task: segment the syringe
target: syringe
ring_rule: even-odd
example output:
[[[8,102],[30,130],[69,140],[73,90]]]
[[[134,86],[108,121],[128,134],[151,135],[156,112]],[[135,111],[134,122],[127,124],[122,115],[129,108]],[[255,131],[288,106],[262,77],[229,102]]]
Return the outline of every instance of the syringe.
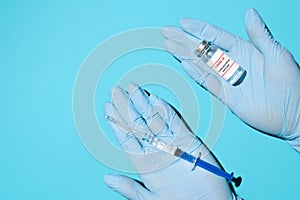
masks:
[[[242,178],[240,177],[235,178],[233,173],[230,174],[223,170],[201,159],[200,160],[200,155],[196,157],[188,153],[173,145],[169,145],[166,143],[158,139],[154,134],[150,134],[146,132],[144,133],[129,126],[124,123],[123,123],[108,115],[105,118],[117,125],[122,129],[125,131],[132,133],[134,135],[139,139],[145,140],[146,141],[158,149],[172,155],[176,157],[178,157],[189,162],[193,164],[192,169],[195,169],[196,166],[200,167],[216,175],[226,178],[228,182],[234,182],[235,186],[237,187],[241,184]]]

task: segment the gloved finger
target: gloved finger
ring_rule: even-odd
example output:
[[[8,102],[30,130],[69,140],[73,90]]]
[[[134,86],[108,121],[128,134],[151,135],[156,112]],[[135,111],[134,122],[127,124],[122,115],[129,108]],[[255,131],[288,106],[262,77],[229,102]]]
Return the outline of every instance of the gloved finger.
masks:
[[[152,107],[150,102],[149,101],[148,96],[143,89],[141,89],[138,85],[133,83],[129,83],[127,86],[128,93],[130,98],[131,102],[139,114],[143,116],[144,119],[148,118],[150,114],[151,115],[152,115],[151,110]]]
[[[213,91],[218,91],[219,88],[215,88],[219,83],[223,83],[222,77],[219,76],[198,57],[196,55],[193,49],[193,54],[191,50],[191,49],[193,45],[189,45],[188,43],[181,43],[174,40],[166,40],[165,42],[165,46],[167,50],[180,60],[183,67],[188,74],[198,83],[205,88],[208,89],[208,81],[211,86],[212,88],[212,92],[216,93]],[[216,83],[212,83],[215,81],[216,79]]]
[[[164,119],[168,127],[171,132],[176,133],[178,130],[178,128],[182,122],[178,115],[170,105],[155,95],[151,94],[149,98],[149,100],[153,106],[153,109],[157,112],[160,117]]]
[[[147,125],[153,133],[158,134],[165,128],[165,121],[159,115],[156,110],[154,110],[152,105],[150,101],[149,102],[149,97],[142,88],[141,88],[136,84],[132,83],[128,83],[128,92],[131,99],[131,101],[133,105],[136,109],[139,114],[142,115]]]
[[[204,84],[207,77],[210,73],[206,68],[209,66],[198,67],[194,67],[196,66],[192,63],[188,61],[182,61],[181,64],[183,68],[189,76],[199,84],[202,86]]]
[[[143,113],[144,118],[148,126],[154,134],[156,134],[157,138],[165,142],[170,143],[174,137],[173,133],[176,133],[178,128],[182,122],[174,111],[167,103],[163,104],[158,101],[159,98],[152,94],[149,96],[145,93],[143,89],[137,85],[132,83],[128,85],[128,91],[131,98],[132,102],[136,107],[138,112],[141,114]],[[168,125],[172,125],[172,131]]]
[[[112,129],[114,134],[118,140],[121,146],[125,151],[137,153],[142,153],[142,147],[140,143],[136,137],[131,133],[129,133],[125,130],[123,130],[116,124],[108,120],[108,122]],[[108,116],[112,117],[117,120],[121,122],[123,122],[123,120],[116,109],[112,103],[106,103],[104,106],[104,112],[106,116]]]
[[[190,76],[199,84],[224,103],[225,99],[225,93],[224,89],[228,87],[225,86],[229,84],[223,82],[225,81],[218,76],[212,73],[206,72],[203,70],[204,71],[200,71],[193,66],[193,65],[188,62],[184,61],[183,60],[181,64],[183,68],[187,73]]]
[[[172,144],[181,148],[185,150],[189,149],[189,151],[193,151],[194,149],[198,148],[201,143],[201,141],[197,140],[195,136],[192,132],[191,130],[186,123],[184,123],[182,118],[177,113],[169,104],[162,99],[156,96],[151,94],[149,98],[150,101],[154,108],[161,116],[165,116],[166,122],[166,126],[170,130],[166,133],[158,136],[162,140],[168,143],[168,144]]]
[[[135,125],[144,126],[145,124],[143,121],[142,117],[135,109],[132,105],[129,97],[128,93],[121,88],[117,86],[116,86],[112,88],[111,93],[111,97],[112,101],[118,112],[122,118],[126,123],[127,124],[132,124],[134,121]]]
[[[238,37],[216,26],[203,21],[194,20],[190,19],[182,19],[180,22],[180,26],[183,30],[196,37],[202,40],[206,40],[211,42],[223,49],[227,51],[231,51],[232,48],[236,43],[238,39],[239,41]]]
[[[180,40],[184,40],[188,39],[186,37],[187,34],[184,31],[177,27],[173,26],[165,26],[167,27],[163,27],[161,32],[162,36],[166,38],[167,39]],[[190,36],[189,38],[193,40],[194,39],[195,39],[194,37]]]
[[[126,125],[121,116],[119,115],[117,110],[112,103],[106,103],[104,107],[105,111],[105,115],[113,118],[118,123],[108,120],[109,125],[112,127],[114,134],[117,138],[121,146],[136,169],[143,171],[151,170],[151,165],[144,163],[146,159],[152,159],[156,157],[152,154],[146,155],[149,153],[155,152],[158,150],[148,142],[141,140],[145,132],[149,132],[147,125],[143,131],[140,127],[136,127],[134,123],[128,125],[128,127],[138,131],[143,135],[136,135],[129,130],[124,128],[118,124],[119,122]],[[159,165],[158,161],[156,164]]]
[[[263,54],[267,54],[271,52],[275,57],[284,56],[285,58],[285,55],[275,55],[278,53],[283,54],[281,53],[287,52],[285,53],[289,54],[273,37],[273,36],[261,17],[255,9],[248,9],[245,14],[245,20],[246,30],[249,38],[259,51]]]
[[[184,60],[193,61],[196,63],[201,59],[195,55],[195,48],[188,47],[191,46],[186,44],[188,43],[183,43],[173,40],[169,39],[164,42],[165,49],[179,60],[182,61]]]
[[[273,36],[260,16],[255,9],[248,9],[245,14],[245,20],[246,30],[250,40],[251,40],[253,44],[257,47],[259,51],[263,53],[267,50],[269,50],[270,46],[272,46],[274,42]]]
[[[163,36],[167,39],[174,40],[183,44],[186,44],[191,45],[189,46],[193,48],[189,48],[191,49],[196,49],[200,41],[196,38],[187,33],[180,29],[176,27],[170,26],[166,26],[168,27],[164,27],[161,32]]]
[[[185,71],[199,84],[204,88],[209,91],[220,100],[225,104],[225,94],[224,89],[229,90],[233,90],[228,87],[229,85],[225,80],[209,67],[198,57],[196,55],[191,49],[191,48],[195,49],[193,44],[189,44],[192,42],[181,42],[185,36],[177,31],[167,29],[165,32],[167,32],[170,39],[165,41],[165,46],[167,50],[180,60],[181,60],[181,64]],[[176,40],[172,40],[176,38]]]
[[[121,194],[123,196],[128,199],[134,200],[145,199],[155,199],[155,194],[148,190],[136,181],[126,176],[120,175],[108,175],[104,176],[104,183],[110,188],[114,191]]]
[[[165,46],[168,51],[180,60],[200,60],[195,51],[199,43],[199,41],[195,38],[193,38],[186,33],[173,27],[164,27],[162,31],[163,36],[167,38],[165,42]]]
[[[117,111],[120,115],[127,126],[136,130],[141,133],[145,132],[149,132],[147,125],[143,118],[136,109],[134,105],[132,103],[129,97],[128,93],[121,88],[117,86],[112,89],[111,93],[111,97],[114,105]],[[137,138],[143,148],[148,148],[153,149],[153,147],[146,142],[142,140],[143,135],[136,135]]]
[[[222,88],[224,87],[228,88],[229,84],[200,58],[199,58],[195,52],[195,50],[198,46],[200,40],[194,39],[190,39],[192,38],[188,34],[171,27],[165,27],[162,32],[167,39],[165,42],[165,48],[171,53],[178,59],[181,60],[181,63],[186,72],[198,83],[203,87],[211,92],[215,96],[224,102],[224,92]],[[232,54],[240,53],[236,47],[235,49],[228,53],[229,55]],[[237,39],[235,40],[241,42],[241,41]],[[209,25],[213,27],[213,25]]]

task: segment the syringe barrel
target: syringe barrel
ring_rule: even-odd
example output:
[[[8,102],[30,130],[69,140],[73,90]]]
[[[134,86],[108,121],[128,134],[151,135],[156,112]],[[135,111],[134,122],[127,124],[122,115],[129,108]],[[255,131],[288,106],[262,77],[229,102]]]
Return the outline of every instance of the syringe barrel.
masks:
[[[162,141],[157,139],[156,137],[152,137],[150,141],[148,142],[157,148],[158,149],[162,151],[172,155],[173,157],[175,154],[175,152],[176,150],[178,148],[172,145],[169,145],[166,143]]]
[[[231,181],[233,177],[233,173],[231,174],[228,173],[223,170],[222,169],[215,166],[197,157],[193,156],[192,155],[185,152],[179,149],[177,149],[175,153],[176,155],[177,156],[191,163],[194,163],[196,167],[197,166],[207,170],[219,176],[226,178],[228,182],[232,182]]]

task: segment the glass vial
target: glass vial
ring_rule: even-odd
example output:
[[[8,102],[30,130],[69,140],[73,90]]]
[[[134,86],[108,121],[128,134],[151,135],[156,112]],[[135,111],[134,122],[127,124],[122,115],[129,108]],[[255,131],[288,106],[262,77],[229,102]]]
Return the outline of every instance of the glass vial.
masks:
[[[196,50],[196,52],[197,56],[201,58],[205,63],[215,71],[222,77],[232,85],[235,86],[239,85],[244,79],[246,75],[246,71],[237,63],[222,51],[221,49],[214,45],[204,40],[199,44],[199,45]]]

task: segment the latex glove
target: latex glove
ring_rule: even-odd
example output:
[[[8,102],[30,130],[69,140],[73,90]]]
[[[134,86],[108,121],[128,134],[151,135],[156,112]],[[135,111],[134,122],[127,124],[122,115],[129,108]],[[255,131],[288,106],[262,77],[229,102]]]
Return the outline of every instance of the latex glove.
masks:
[[[208,90],[230,108],[233,113],[250,126],[261,131],[286,140],[295,150],[300,151],[300,74],[299,67],[290,52],[280,45],[273,37],[265,24],[257,12],[253,9],[248,9],[245,15],[246,30],[250,40],[246,41],[222,29],[208,23],[189,19],[180,20],[180,26],[182,30],[174,27],[165,27],[162,32],[166,40],[165,45],[167,50],[180,60],[185,71],[198,83]],[[212,42],[223,50],[246,70],[247,74],[243,82],[237,86],[232,86],[208,67],[196,56],[194,51],[202,39]]]
[[[227,182],[224,178],[215,175],[198,167],[193,171],[191,171],[191,164],[186,161],[179,159],[174,160],[174,157],[163,152],[158,152],[156,148],[128,133],[114,123],[109,122],[115,135],[138,173],[143,183],[143,186],[137,181],[122,175],[108,175],[104,177],[104,182],[113,190],[121,194],[129,199],[219,199],[232,199],[234,196]],[[150,130],[157,134],[157,138],[177,146],[187,151],[196,153],[201,152],[201,158],[219,167],[217,160],[214,157],[202,143],[190,130],[176,113],[171,106],[161,99],[154,95],[149,96],[140,88],[134,84],[129,84],[127,92],[119,87],[114,88],[111,93],[112,103],[105,104],[105,114],[110,116],[124,123],[130,124],[131,126],[144,131]]]

